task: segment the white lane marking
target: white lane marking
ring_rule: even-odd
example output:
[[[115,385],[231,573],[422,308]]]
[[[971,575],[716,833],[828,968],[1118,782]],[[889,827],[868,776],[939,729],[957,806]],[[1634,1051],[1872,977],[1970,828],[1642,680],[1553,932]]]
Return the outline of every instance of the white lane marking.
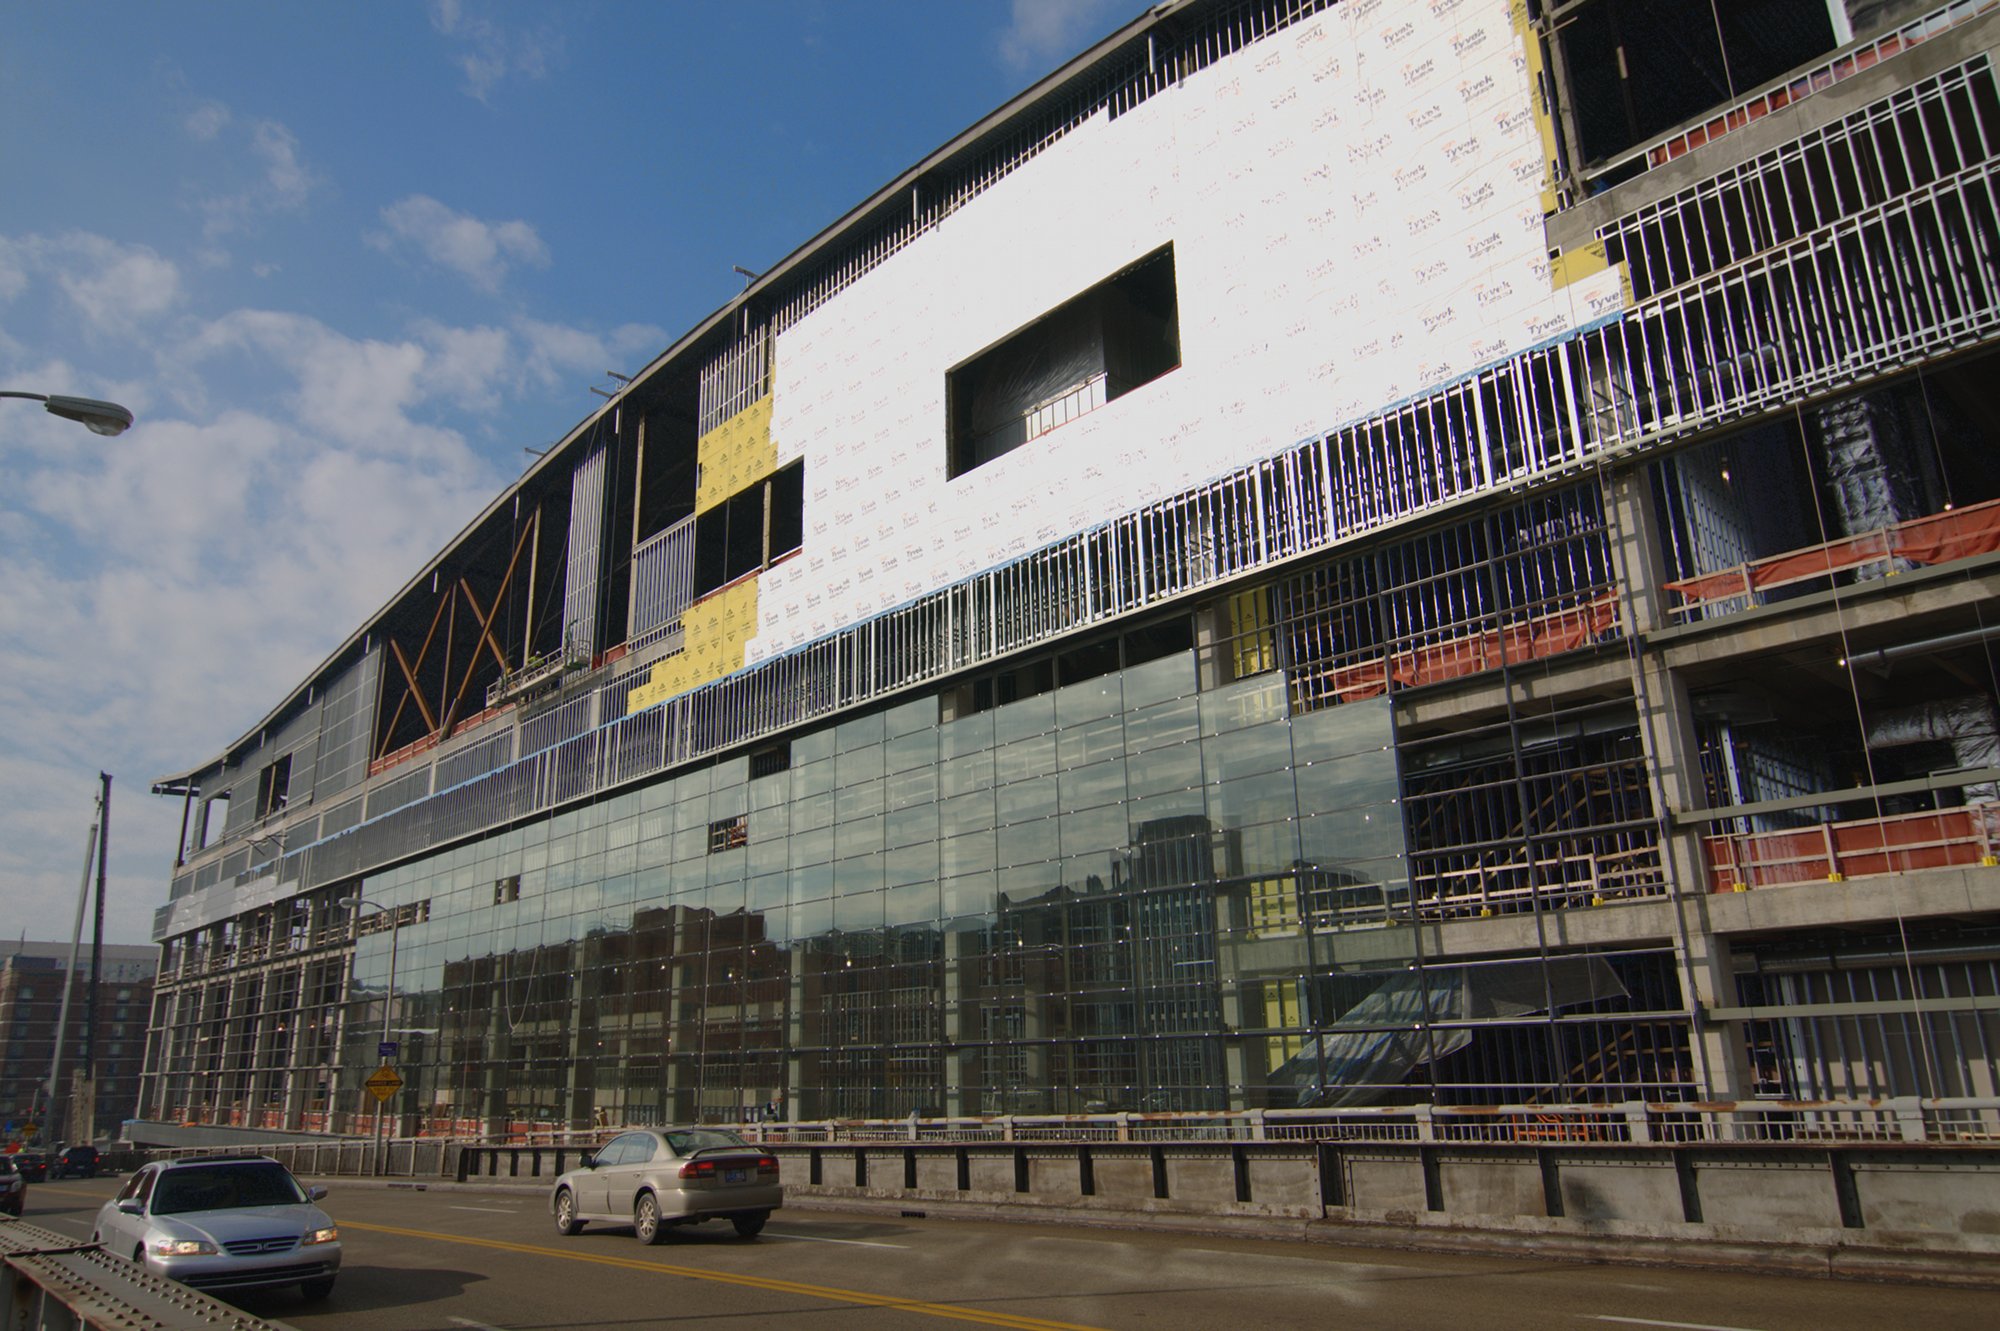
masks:
[[[1719,1327],[1707,1321],[1657,1321],[1651,1317],[1613,1317],[1608,1313],[1578,1313],[1578,1317],[1589,1317],[1594,1321],[1617,1321],[1629,1327],[1674,1327],[1674,1331],[1757,1331],[1752,1327]]]
[[[505,1208],[492,1208],[472,1206],[450,1205],[448,1209],[467,1211],[508,1214],[518,1213],[519,1207]]]
[[[476,1321],[450,1315],[446,1320],[454,1325],[476,1331],[501,1331],[501,1329]]]
[[[851,1246],[865,1246],[896,1249],[907,1249],[909,1245],[870,1241],[845,1240],[813,1236],[795,1235],[772,1232],[766,1232],[763,1237],[799,1241],[806,1241]]]

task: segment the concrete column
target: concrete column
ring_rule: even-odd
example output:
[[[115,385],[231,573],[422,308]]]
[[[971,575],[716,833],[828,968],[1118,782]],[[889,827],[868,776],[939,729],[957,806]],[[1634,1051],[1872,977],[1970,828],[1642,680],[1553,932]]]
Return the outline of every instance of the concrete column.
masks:
[[[1739,1024],[1712,1022],[1705,1012],[1737,1004],[1731,953],[1727,940],[1714,935],[1709,926],[1707,870],[1699,828],[1677,829],[1675,814],[1708,807],[1692,704],[1686,685],[1645,643],[1646,634],[1672,625],[1663,542],[1657,527],[1651,469],[1640,467],[1620,472],[1607,481],[1605,500],[1614,567],[1624,598],[1626,629],[1633,645],[1634,699],[1655,808],[1663,821],[1661,856],[1667,891],[1677,902],[1676,958],[1692,1027],[1693,1074],[1705,1099],[1734,1099],[1748,1096],[1752,1087],[1745,1040]]]

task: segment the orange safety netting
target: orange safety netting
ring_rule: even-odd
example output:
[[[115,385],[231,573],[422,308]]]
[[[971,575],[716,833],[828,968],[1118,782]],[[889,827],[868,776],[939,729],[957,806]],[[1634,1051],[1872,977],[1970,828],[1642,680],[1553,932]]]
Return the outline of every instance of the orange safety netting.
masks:
[[[1323,672],[1308,687],[1315,696],[1346,700],[1381,696],[1393,682],[1399,688],[1447,681],[1520,662],[1545,658],[1588,645],[1619,625],[1616,599],[1608,594],[1583,605],[1514,623],[1500,629],[1485,631]]]
[[[1932,565],[2000,551],[2000,500],[1993,500],[1810,548],[1788,552],[1726,570],[1664,584],[1688,605],[1738,596],[1892,558],[1901,558],[1918,565]]]
[[[2000,829],[2000,806],[1980,805],[1769,833],[1713,836],[1704,839],[1712,892],[1732,891],[1740,885],[1752,888],[1982,864],[1991,855]]]

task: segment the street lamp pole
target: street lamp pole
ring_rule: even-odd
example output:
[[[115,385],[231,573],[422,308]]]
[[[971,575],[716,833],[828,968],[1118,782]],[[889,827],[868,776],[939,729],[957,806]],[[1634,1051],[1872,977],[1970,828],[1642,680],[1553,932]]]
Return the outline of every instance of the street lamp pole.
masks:
[[[134,423],[133,412],[119,404],[101,400],[61,395],[47,395],[29,392],[0,390],[0,398],[16,398],[43,402],[48,413],[81,423],[97,435],[118,436]]]
[[[385,987],[379,1049],[387,1046],[391,1031],[390,1010],[394,995],[400,927],[400,913],[393,908],[356,896],[343,899],[341,904],[357,911],[357,930],[359,910],[368,909],[387,914],[390,919],[391,944],[388,971]],[[373,1118],[373,1149],[371,1173],[382,1174],[383,1098],[377,1097]]]

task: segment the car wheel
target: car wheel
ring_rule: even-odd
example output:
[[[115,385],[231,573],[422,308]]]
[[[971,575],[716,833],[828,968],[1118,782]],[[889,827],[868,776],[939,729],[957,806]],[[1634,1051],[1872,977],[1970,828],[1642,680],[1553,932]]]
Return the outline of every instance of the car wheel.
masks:
[[[732,1216],[733,1227],[738,1236],[747,1239],[756,1237],[764,1228],[768,1217],[767,1211],[753,1214]]]
[[[555,1226],[560,1234],[566,1236],[574,1235],[583,1229],[584,1223],[576,1218],[576,1209],[574,1196],[569,1189],[563,1188],[556,1196],[554,1210]]]
[[[330,1276],[301,1282],[301,1293],[307,1302],[321,1302],[328,1298],[334,1286],[334,1277]]]
[[[652,1193],[642,1193],[636,1201],[634,1213],[634,1225],[635,1235],[642,1244],[651,1245],[659,1243],[664,1236],[665,1228],[661,1221],[657,1199]]]

